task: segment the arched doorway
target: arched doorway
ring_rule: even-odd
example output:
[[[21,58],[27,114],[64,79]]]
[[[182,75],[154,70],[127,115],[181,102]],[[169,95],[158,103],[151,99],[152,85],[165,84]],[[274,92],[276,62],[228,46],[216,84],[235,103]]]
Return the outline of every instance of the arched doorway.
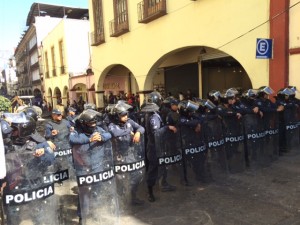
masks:
[[[164,55],[154,64],[150,71],[152,71],[152,76],[147,77],[145,85],[160,92],[165,98],[169,95],[179,98],[179,94],[185,95],[189,89],[195,97],[206,98],[207,94],[210,90],[217,90],[221,91],[228,88],[234,87],[243,90],[252,88],[252,83],[247,73],[241,64],[231,56],[219,50],[203,46],[194,46],[175,50]]]
[[[138,91],[139,90],[138,85],[135,78],[130,70],[126,67],[122,65],[115,65],[108,71],[104,79],[103,85],[104,97],[104,105],[111,104],[116,101],[120,99],[125,100],[135,95]]]

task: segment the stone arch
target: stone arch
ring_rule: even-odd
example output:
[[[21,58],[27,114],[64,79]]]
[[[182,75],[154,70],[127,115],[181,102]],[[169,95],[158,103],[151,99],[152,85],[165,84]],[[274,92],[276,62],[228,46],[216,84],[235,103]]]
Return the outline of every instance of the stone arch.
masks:
[[[189,85],[194,88],[194,92],[200,97],[204,97],[209,90],[210,89],[225,89],[231,87],[235,87],[243,89],[252,88],[252,82],[245,69],[235,58],[219,50],[205,46],[189,46],[181,48],[175,49],[163,55],[155,61],[148,71],[147,76],[143,85],[144,90],[151,90],[156,89],[163,90],[165,98],[170,93],[174,92],[178,93],[183,92],[187,89]],[[223,82],[213,82],[216,80],[219,80]],[[186,78],[190,75],[189,79]]]

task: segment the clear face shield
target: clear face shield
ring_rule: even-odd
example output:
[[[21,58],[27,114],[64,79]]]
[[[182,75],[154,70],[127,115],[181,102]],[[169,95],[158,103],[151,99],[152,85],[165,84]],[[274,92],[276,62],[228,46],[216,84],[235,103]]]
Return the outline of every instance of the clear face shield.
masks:
[[[273,89],[267,86],[266,86],[262,88],[261,91],[268,95],[270,95],[274,93]]]
[[[186,104],[186,109],[191,112],[194,112],[198,110],[199,108],[199,104],[193,101],[189,100],[188,100]]]
[[[220,100],[218,99],[222,96],[221,95],[220,91],[214,91],[209,94],[212,96],[217,100]]]

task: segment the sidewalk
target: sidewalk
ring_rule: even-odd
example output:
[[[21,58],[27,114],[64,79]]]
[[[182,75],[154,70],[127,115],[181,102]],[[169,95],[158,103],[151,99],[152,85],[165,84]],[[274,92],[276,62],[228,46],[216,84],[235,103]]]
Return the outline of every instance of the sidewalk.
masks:
[[[204,185],[200,183],[189,187],[184,186],[179,183],[179,178],[174,176],[170,177],[171,183],[177,186],[176,192],[162,192],[155,186],[155,194],[156,200],[153,204],[147,201],[146,184],[141,184],[140,189],[139,197],[145,201],[144,206],[136,206],[130,209],[128,214],[123,214],[120,218],[120,225],[209,225],[296,225],[300,224],[300,149],[296,149],[279,157],[276,161],[272,162],[271,166],[255,170],[250,168],[241,173],[235,174],[230,174],[209,184]],[[74,225],[78,224],[78,219],[76,215],[76,195],[73,196],[74,203],[71,207],[68,216],[69,220],[67,225]],[[41,130],[47,119],[42,122]]]
[[[284,225],[300,224],[300,150],[293,151],[282,156],[270,166],[256,171],[248,170],[242,173],[227,176],[224,180],[216,181],[206,186],[202,185],[187,187],[177,184],[178,189],[175,192],[163,193],[156,190],[157,196],[157,201],[153,203],[146,203],[145,206],[134,208],[132,214],[127,216],[121,217],[120,224],[125,225],[145,224],[162,225],[170,224],[175,225],[189,225],[193,224],[214,225]],[[147,193],[143,193],[145,198]]]

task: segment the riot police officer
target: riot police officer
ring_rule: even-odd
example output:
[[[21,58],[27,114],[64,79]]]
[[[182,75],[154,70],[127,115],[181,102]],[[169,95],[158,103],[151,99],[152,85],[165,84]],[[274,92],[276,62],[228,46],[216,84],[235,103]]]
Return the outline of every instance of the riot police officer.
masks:
[[[220,99],[221,95],[220,91],[215,90],[211,90],[207,95],[207,97],[213,104],[217,106],[220,102]]]
[[[240,103],[236,103],[236,93],[233,89],[229,89],[224,93],[222,94],[221,99],[222,104],[218,105],[218,113],[222,118],[223,126],[225,137],[225,144],[226,156],[228,163],[228,168],[231,173],[241,172],[244,170],[246,165],[245,161],[244,148],[244,139],[242,123],[242,116],[241,112],[239,108]]]
[[[260,111],[264,114],[270,113],[274,113],[278,112],[279,116],[279,133],[280,141],[279,139],[280,152],[282,152],[286,151],[286,147],[284,143],[285,142],[284,137],[284,128],[285,130],[283,119],[283,112],[285,107],[284,104],[280,104],[277,100],[277,103],[273,103],[269,98],[270,95],[274,93],[274,92],[270,87],[266,86],[263,86],[258,89],[257,96],[258,96],[255,102],[255,105],[258,106]]]
[[[62,118],[62,112],[55,108],[52,112],[52,119],[45,124],[45,136],[46,140],[53,142],[55,146],[55,151],[54,153],[55,157],[55,161],[54,165],[55,173],[58,174],[59,179],[55,179],[55,183],[58,184],[56,188],[64,194],[59,196],[57,207],[59,212],[58,216],[60,220],[60,224],[64,224],[64,220],[67,220],[66,216],[67,206],[67,195],[71,194],[72,188],[76,183],[72,181],[75,180],[75,174],[73,166],[72,157],[72,150],[69,141],[70,130],[74,129],[67,120]]]
[[[284,110],[280,112],[279,113],[279,143],[281,152],[288,151],[292,149],[293,148],[298,147],[299,143],[299,129],[297,123],[298,123],[298,119],[297,114],[298,106],[295,100],[294,96],[295,94],[293,90],[289,88],[281,88],[277,93],[276,100],[275,104],[282,106],[284,106]]]
[[[112,110],[112,119],[108,128],[113,137],[112,142],[114,157],[115,169],[119,200],[121,207],[126,207],[128,200],[133,205],[140,205],[144,203],[144,201],[140,200],[137,196],[138,187],[141,183],[144,176],[145,161],[144,160],[144,143],[143,136],[145,129],[140,125],[129,118],[129,110],[133,107],[123,101],[119,101]]]
[[[183,100],[178,104],[179,112],[180,117],[177,124],[180,132],[180,138],[183,161],[183,179],[180,179],[182,183],[187,186],[191,184],[191,177],[189,171],[190,166],[196,181],[204,181],[206,175],[205,172],[205,166],[207,158],[207,149],[204,141],[204,137],[201,131],[201,124],[203,123],[203,119],[200,115],[196,115],[197,110],[198,110],[200,105],[196,102],[189,100]]]
[[[160,181],[161,191],[174,191],[177,187],[170,185],[167,181],[167,173],[166,166],[164,162],[168,156],[165,156],[165,149],[163,148],[168,146],[164,145],[160,145],[163,143],[168,144],[168,143],[172,144],[170,141],[164,140],[163,135],[169,131],[176,133],[177,131],[176,126],[166,125],[164,124],[161,117],[158,112],[159,112],[159,107],[162,101],[161,95],[157,92],[151,92],[148,96],[147,94],[146,104],[142,106],[141,112],[143,112],[145,117],[145,125],[147,136],[147,143],[146,150],[148,163],[147,174],[147,178],[146,180],[148,188],[148,199],[151,203],[155,201],[154,193],[153,192],[153,188],[157,180]]]
[[[85,224],[92,220],[91,223],[96,224],[113,224],[117,217],[118,207],[116,195],[116,186],[114,174],[111,138],[111,134],[96,124],[100,115],[96,110],[88,109],[82,112],[78,117],[75,128],[70,135],[70,143],[72,147],[72,152],[75,171],[76,169],[77,182],[79,190],[78,203],[78,207],[77,212],[81,223]]]
[[[52,166],[54,159],[53,150],[46,141],[40,142],[40,140],[46,140],[41,137],[39,139],[35,133],[36,123],[31,117],[27,116],[23,113],[17,114],[7,114],[6,116],[11,116],[12,120],[11,126],[13,130],[11,137],[13,150],[6,154],[6,158],[7,174],[6,178],[7,184],[4,191],[5,199],[4,203],[7,215],[7,224],[20,224],[23,220],[29,216],[34,224],[57,224],[55,213],[53,193],[54,195],[54,186],[52,182],[45,182],[45,177],[49,176],[53,173]]]

